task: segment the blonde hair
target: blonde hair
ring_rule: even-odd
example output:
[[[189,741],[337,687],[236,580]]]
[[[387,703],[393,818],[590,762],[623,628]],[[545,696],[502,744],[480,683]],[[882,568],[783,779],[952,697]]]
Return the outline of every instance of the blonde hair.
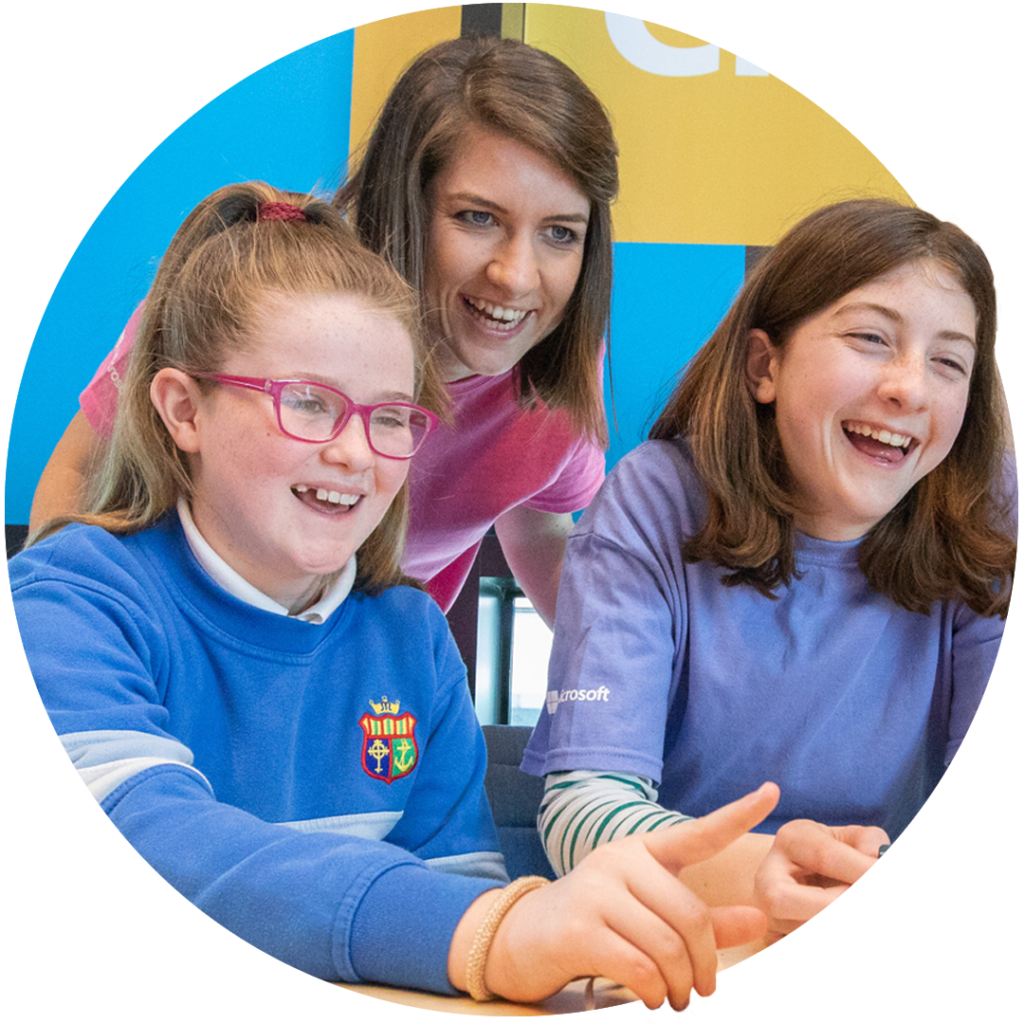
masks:
[[[188,460],[171,438],[150,399],[150,386],[158,371],[169,366],[193,373],[217,371],[228,353],[245,350],[266,301],[273,296],[352,294],[399,322],[413,340],[415,356],[415,400],[443,416],[448,411],[442,383],[424,342],[417,296],[384,259],[364,248],[331,205],[313,196],[281,192],[260,181],[226,186],[201,201],[185,220],[168,247],[147,300],[121,394],[111,442],[88,494],[85,513],[51,520],[28,539],[32,544],[72,521],[96,525],[115,533],[131,533],[147,528],[193,490]],[[358,588],[372,593],[406,580],[399,567],[408,513],[407,483],[358,552]],[[265,206],[286,203],[285,217],[260,216]]]

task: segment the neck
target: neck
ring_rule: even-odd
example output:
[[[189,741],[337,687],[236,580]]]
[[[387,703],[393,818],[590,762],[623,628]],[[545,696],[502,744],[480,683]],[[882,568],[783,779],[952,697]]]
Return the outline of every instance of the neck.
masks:
[[[316,578],[304,594],[300,595],[294,602],[284,605],[291,616],[300,614],[321,600],[334,581],[338,578],[339,573],[334,573],[329,576]],[[280,598],[271,598],[278,601]]]

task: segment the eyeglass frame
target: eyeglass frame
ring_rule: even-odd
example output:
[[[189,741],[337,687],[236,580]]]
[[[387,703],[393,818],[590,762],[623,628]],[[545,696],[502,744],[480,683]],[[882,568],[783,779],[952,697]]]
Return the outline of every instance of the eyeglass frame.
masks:
[[[209,372],[189,372],[190,376],[197,379],[211,380],[217,383],[261,392],[271,396],[279,428],[284,436],[300,442],[314,444],[325,444],[335,440],[342,433],[354,414],[358,414],[363,425],[368,447],[379,457],[405,461],[412,458],[422,447],[427,438],[439,423],[438,417],[431,411],[409,402],[395,401],[364,405],[356,402],[338,389],[320,382],[301,379],[275,379],[228,375]],[[329,391],[341,397],[347,406],[346,412],[336,421],[329,437],[321,440],[311,440],[291,433],[284,427],[281,416],[281,394],[285,387],[293,384],[306,384]],[[375,447],[370,435],[370,415],[376,409],[395,407],[414,410],[426,417],[427,427],[420,442],[409,455],[395,455],[382,452]]]

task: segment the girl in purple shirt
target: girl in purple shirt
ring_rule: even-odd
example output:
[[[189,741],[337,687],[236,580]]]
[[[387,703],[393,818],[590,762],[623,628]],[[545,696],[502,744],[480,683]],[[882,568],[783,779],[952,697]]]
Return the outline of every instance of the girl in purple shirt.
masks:
[[[667,827],[767,778],[781,785],[781,802],[761,835],[746,836],[721,859],[682,875],[702,891],[729,892],[765,908],[775,934],[790,931],[855,881],[920,808],[956,751],[982,696],[1002,634],[1015,561],[1015,498],[1006,419],[994,356],[995,296],[991,270],[981,249],[959,229],[915,208],[864,199],[824,208],[794,227],[753,272],[729,314],[688,368],[647,443],[618,464],[570,538],[545,705],[523,767],[548,779],[539,825],[555,868],[567,870],[600,844],[626,834]]]

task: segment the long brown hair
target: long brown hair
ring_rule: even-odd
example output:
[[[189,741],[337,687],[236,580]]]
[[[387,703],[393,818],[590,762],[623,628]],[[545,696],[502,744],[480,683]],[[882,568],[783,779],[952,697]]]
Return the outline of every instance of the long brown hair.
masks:
[[[618,191],[617,147],[607,114],[599,100],[573,71],[553,56],[513,39],[462,38],[441,43],[420,55],[402,75],[387,98],[357,171],[335,197],[335,205],[346,211],[366,245],[385,256],[419,292],[422,288],[429,213],[425,192],[430,181],[451,158],[467,126],[477,125],[525,144],[565,172],[588,198],[591,206],[580,276],[560,324],[519,362],[519,399],[528,408],[539,398],[550,408],[565,408],[578,429],[604,444],[608,440],[597,364],[610,313],[612,273],[612,233],[610,205]]]
[[[352,231],[328,203],[312,196],[281,192],[260,181],[223,187],[200,202],[185,220],[168,247],[148,297],[121,394],[113,435],[82,515],[61,517],[46,524],[29,539],[33,543],[72,521],[100,526],[114,533],[132,533],[150,526],[181,498],[193,493],[188,461],[171,438],[150,399],[150,385],[161,368],[174,367],[193,373],[218,371],[228,353],[245,350],[267,297],[352,293],[399,322],[413,339],[416,365],[416,401],[443,413],[446,407],[443,386],[423,340],[419,304],[414,292],[385,260],[361,246]],[[358,553],[358,588],[372,593],[406,580],[399,567],[409,507],[405,484]],[[302,211],[302,219],[261,219],[261,209],[271,203],[286,203]]]
[[[686,370],[681,381],[650,433],[652,439],[688,437],[697,470],[708,489],[707,521],[685,546],[689,561],[708,559],[730,570],[726,583],[749,584],[767,596],[794,578],[793,504],[787,488],[785,464],[772,407],[754,401],[745,372],[750,330],[762,329],[776,346],[784,345],[800,322],[878,276],[905,264],[930,259],[949,271],[973,301],[977,318],[977,350],[963,425],[946,459],[915,485],[867,535],[859,548],[860,566],[872,587],[911,611],[927,612],[934,602],[959,598],[982,615],[1007,614],[1016,550],[1003,482],[1010,443],[1008,418],[995,360],[996,300],[991,267],[979,246],[957,227],[916,208],[879,200],[853,200],[820,209],[795,226],[755,268],[729,313]]]

